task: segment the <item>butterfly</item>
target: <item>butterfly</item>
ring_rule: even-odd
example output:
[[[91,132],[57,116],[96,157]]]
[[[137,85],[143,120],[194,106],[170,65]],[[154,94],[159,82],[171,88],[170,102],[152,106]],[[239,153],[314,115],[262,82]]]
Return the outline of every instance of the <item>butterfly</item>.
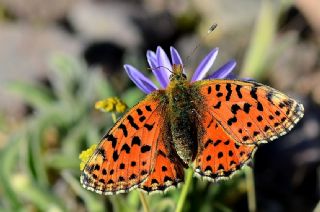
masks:
[[[138,188],[148,193],[166,190],[176,186],[184,181],[184,169],[191,166],[197,176],[213,182],[230,177],[250,161],[259,144],[269,142],[287,133],[303,116],[304,110],[303,105],[284,94],[268,86],[252,81],[246,81],[226,79],[202,80],[193,82],[189,82],[184,74],[182,65],[174,65],[169,84],[166,89],[153,91],[140,102],[129,110],[104,136],[84,168],[80,178],[84,187],[97,193],[108,195],[122,193]]]

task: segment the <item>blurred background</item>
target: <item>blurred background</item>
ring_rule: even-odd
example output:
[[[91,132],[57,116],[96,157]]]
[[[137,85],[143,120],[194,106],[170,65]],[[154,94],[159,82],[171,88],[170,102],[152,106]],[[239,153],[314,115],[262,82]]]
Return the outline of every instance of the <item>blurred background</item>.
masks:
[[[93,144],[97,144],[102,136],[113,124],[111,114],[104,114],[94,109],[94,102],[104,98],[117,96],[131,106],[138,102],[144,95],[129,79],[123,70],[123,63],[131,64],[151,76],[148,70],[145,55],[148,49],[155,51],[157,46],[161,46],[168,52],[170,45],[177,48],[191,73],[203,57],[214,47],[221,48],[213,68],[219,67],[233,57],[237,62],[236,73],[243,77],[249,77],[278,89],[302,102],[305,108],[305,116],[291,133],[269,144],[261,146],[255,156],[253,166],[255,189],[255,206],[251,207],[251,211],[320,211],[320,104],[320,1],[316,0],[241,0],[206,0],[202,1],[164,0],[27,0],[0,0],[0,211],[143,211],[138,192],[105,197],[85,190],[79,184],[79,153]],[[210,183],[194,178],[183,211],[248,211],[246,175],[242,171],[229,181]],[[179,188],[162,195],[146,196],[151,211],[174,211],[181,192]],[[208,36],[207,31],[214,22],[219,27]]]

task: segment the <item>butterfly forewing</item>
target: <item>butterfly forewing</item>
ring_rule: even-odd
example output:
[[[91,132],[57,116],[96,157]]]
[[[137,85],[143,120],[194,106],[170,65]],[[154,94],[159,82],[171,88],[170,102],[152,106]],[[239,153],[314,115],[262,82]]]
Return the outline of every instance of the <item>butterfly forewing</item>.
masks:
[[[153,168],[156,155],[156,149],[159,136],[163,128],[164,124],[163,116],[165,118],[163,106],[160,102],[159,96],[163,95],[162,91],[158,91],[148,96],[142,101],[134,107],[118,121],[112,129],[105,135],[92,156],[87,163],[81,175],[81,182],[83,186],[98,193],[111,194],[125,192],[137,186],[147,179]]]
[[[263,142],[267,142],[287,133],[303,116],[303,106],[279,91],[264,85],[254,82],[248,82],[233,80],[207,80],[205,81],[199,81],[193,84],[201,95],[202,105],[205,106],[204,110],[208,111],[217,121],[226,132],[237,142],[244,144],[257,144]]]

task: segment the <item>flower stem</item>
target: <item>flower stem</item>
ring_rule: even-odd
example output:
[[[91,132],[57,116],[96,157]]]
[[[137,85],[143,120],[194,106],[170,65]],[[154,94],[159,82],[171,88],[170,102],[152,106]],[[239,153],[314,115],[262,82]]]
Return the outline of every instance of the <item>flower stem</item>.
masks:
[[[193,170],[191,169],[190,168],[187,172],[187,175],[185,184],[182,189],[180,197],[177,204],[177,207],[175,211],[177,212],[181,212],[185,203],[189,188],[190,188],[192,181],[193,174]]]
[[[150,210],[145,197],[144,193],[142,191],[138,191],[139,193],[140,198],[144,211],[145,212],[149,212]]]
[[[251,212],[255,212],[256,210],[256,200],[254,180],[253,170],[251,168],[247,167],[245,170],[246,181],[247,189],[248,207],[249,211]]]
[[[111,114],[113,122],[116,123],[117,120],[116,115],[113,111]]]

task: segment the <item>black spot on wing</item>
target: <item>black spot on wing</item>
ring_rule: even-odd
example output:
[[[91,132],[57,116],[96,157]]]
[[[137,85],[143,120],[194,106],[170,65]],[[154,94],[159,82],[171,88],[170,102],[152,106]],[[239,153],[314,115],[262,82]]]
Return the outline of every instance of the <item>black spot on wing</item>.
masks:
[[[139,137],[138,136],[134,136],[132,139],[131,146],[132,148],[135,144],[136,145],[140,146],[141,145],[141,141]]]
[[[142,170],[140,174],[142,175],[146,175],[148,173],[147,170]]]
[[[205,146],[205,148],[208,147],[209,144],[213,144],[213,140],[209,139],[206,141],[204,148]]]
[[[257,100],[258,99],[257,92],[257,88],[256,87],[252,87],[251,92],[250,90],[250,95],[253,99]]]
[[[236,92],[238,97],[241,99],[242,97],[241,88],[243,87],[241,85],[237,85],[236,88]]]
[[[104,149],[102,148],[98,148],[97,150],[97,154],[100,155],[105,159],[106,159],[106,154]]]
[[[219,170],[224,170],[224,166],[221,164],[219,164],[218,169]]]
[[[208,89],[208,94],[211,94],[212,90],[211,86],[209,86]]]
[[[228,119],[227,123],[230,127],[234,122],[235,124],[237,122],[237,118],[235,116],[233,117],[229,119]]]
[[[151,124],[146,124],[148,123],[144,124],[144,127],[149,131],[151,131],[153,128],[155,123]]]
[[[266,96],[269,102],[274,105],[274,103],[272,99],[274,95],[273,91],[269,91]]]
[[[210,128],[213,122],[213,120],[212,118],[207,127],[208,128]]]
[[[138,115],[142,115],[143,113],[143,111],[139,108],[136,110]]]
[[[129,122],[129,123],[134,129],[138,130],[139,129],[138,125],[134,122],[134,118],[130,115],[128,115],[127,118]]]
[[[145,145],[141,147],[141,153],[143,153],[147,152],[151,150],[151,146],[147,145]]]
[[[218,109],[221,107],[221,101],[219,101],[215,106],[214,104],[213,108]]]
[[[145,107],[147,111],[151,112],[152,110],[150,105],[146,105]]]
[[[124,144],[121,149],[121,151],[125,151],[127,154],[130,153],[130,148],[128,144]]]
[[[107,173],[106,169],[103,169],[102,172],[103,175],[107,175]]]
[[[137,178],[137,175],[135,174],[131,174],[129,178],[129,180],[132,180]]]
[[[161,168],[163,172],[167,171],[167,167],[166,166],[162,166],[162,168]]]
[[[126,138],[128,136],[128,132],[126,126],[125,125],[121,123],[119,126],[119,129],[121,129],[123,133],[123,134]]]
[[[239,105],[237,104],[233,104],[231,107],[231,111],[233,114],[237,114],[237,111],[241,109]]]
[[[233,155],[233,151],[231,150],[229,150],[228,154],[231,158]]]
[[[227,94],[226,97],[226,101],[229,101],[232,93],[231,85],[232,84],[228,83],[226,85]]]
[[[252,105],[248,103],[244,103],[243,111],[248,114],[250,112],[250,108]]]
[[[214,146],[217,146],[223,141],[219,139],[214,142]]]
[[[139,121],[142,122],[147,119],[146,118],[145,116],[141,116],[140,118],[139,116]]]
[[[160,155],[164,157],[167,157],[165,153],[161,150],[158,150],[158,155]]]
[[[125,164],[123,163],[121,163],[119,167],[120,169],[124,169],[125,168]]]
[[[219,92],[215,95],[218,97],[222,97],[223,95],[223,93]]]
[[[108,134],[106,137],[107,141],[113,142],[112,143],[112,147],[115,148],[117,142],[117,138],[115,138],[112,134]]]
[[[99,172],[100,168],[100,167],[97,163],[94,167],[94,170],[98,170]]]
[[[115,150],[113,153],[113,160],[116,161],[118,160],[119,156],[118,152]]]
[[[257,102],[257,108],[259,111],[263,111],[263,105],[259,102]]]

